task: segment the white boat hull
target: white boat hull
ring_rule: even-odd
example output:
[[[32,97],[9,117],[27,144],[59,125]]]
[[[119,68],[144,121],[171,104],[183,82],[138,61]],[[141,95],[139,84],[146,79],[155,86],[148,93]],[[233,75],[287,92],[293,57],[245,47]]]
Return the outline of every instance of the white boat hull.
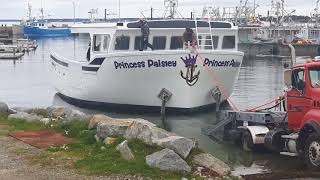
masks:
[[[106,103],[110,104],[144,106],[159,107],[162,103],[158,96],[159,92],[164,88],[168,90],[173,94],[171,99],[167,102],[166,106],[170,108],[192,109],[216,103],[210,95],[211,90],[218,86],[222,93],[222,102],[232,94],[234,84],[238,76],[244,53],[235,51],[211,51],[207,50],[199,51],[200,55],[196,60],[196,67],[194,71],[194,77],[200,71],[199,79],[193,86],[189,86],[186,81],[181,75],[181,71],[186,75],[187,68],[183,60],[189,57],[190,51],[187,50],[168,51],[156,51],[132,52],[112,54],[108,54],[104,56],[97,56],[92,59],[106,58],[102,64],[93,65],[88,62],[78,62],[62,58],[56,55],[51,55],[51,63],[54,86],[59,93],[67,97],[88,102]],[[192,58],[196,54],[191,54]]]

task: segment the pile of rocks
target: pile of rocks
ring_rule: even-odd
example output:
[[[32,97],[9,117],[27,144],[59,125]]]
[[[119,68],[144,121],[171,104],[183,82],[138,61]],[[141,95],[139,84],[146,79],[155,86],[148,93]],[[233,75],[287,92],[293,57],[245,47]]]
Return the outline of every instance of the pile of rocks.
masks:
[[[158,127],[154,124],[148,121],[141,119],[116,119],[103,115],[94,115],[92,119],[90,120],[88,128],[91,129],[96,128],[97,132],[95,136],[97,140],[102,140],[107,144],[114,143],[114,137],[124,137],[126,140],[119,144],[117,148],[123,158],[127,160],[132,160],[136,158],[128,145],[128,140],[138,139],[148,145],[164,148],[162,150],[146,156],[144,161],[151,167],[166,171],[181,172],[191,172],[193,169],[197,175],[208,177],[208,174],[201,173],[204,172],[213,171],[212,176],[224,176],[230,174],[230,169],[226,164],[210,155],[205,153],[196,155],[193,159],[192,164],[188,164],[185,160],[189,156],[192,149],[195,148],[195,142],[192,140],[167,131]]]
[[[53,120],[59,119],[64,121],[75,120],[85,120],[89,121],[88,129],[92,129],[96,128],[96,133],[95,137],[98,142],[102,140],[106,144],[113,144],[118,141],[115,137],[122,137],[127,139],[115,147],[120,153],[123,159],[130,161],[135,159],[134,154],[128,145],[128,140],[133,140],[137,139],[148,145],[160,147],[163,149],[162,150],[146,156],[145,159],[146,164],[153,168],[157,168],[164,171],[183,172],[193,173],[200,176],[209,178],[219,176],[221,177],[230,174],[230,168],[223,162],[209,154],[202,153],[194,156],[190,165],[186,161],[191,151],[196,146],[194,141],[157,127],[155,124],[143,119],[116,119],[103,115],[97,115],[91,116],[77,110],[59,106],[52,106],[45,109],[45,116],[36,112],[40,109],[24,108],[14,108],[10,109],[7,104],[0,102],[0,113],[9,113],[8,119],[22,119],[31,122],[42,122],[46,124]]]
[[[45,109],[17,107],[11,108],[5,103],[4,102],[0,102],[0,113],[5,113],[9,114],[8,119],[21,119],[25,120],[29,122],[42,122],[46,124],[50,122],[53,119],[58,119],[67,121],[70,120],[89,120],[93,117],[80,111],[73,109],[60,106],[51,106]],[[47,115],[42,115],[38,113],[36,113],[40,110],[46,114]]]

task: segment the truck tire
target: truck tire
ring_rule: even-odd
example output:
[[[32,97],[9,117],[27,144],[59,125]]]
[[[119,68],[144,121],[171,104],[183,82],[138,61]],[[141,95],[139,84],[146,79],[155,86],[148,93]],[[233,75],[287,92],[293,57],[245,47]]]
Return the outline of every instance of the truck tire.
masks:
[[[254,147],[254,145],[251,133],[249,131],[245,131],[242,135],[242,142],[241,140],[242,148],[243,150],[249,152],[253,151]]]
[[[306,141],[304,149],[304,158],[309,168],[314,169],[320,169],[320,137],[317,133],[313,133],[309,135]]]

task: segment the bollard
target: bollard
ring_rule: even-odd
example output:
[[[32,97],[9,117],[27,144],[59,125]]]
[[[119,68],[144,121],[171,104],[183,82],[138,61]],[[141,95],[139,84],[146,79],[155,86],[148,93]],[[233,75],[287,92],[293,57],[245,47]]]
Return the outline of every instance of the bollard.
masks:
[[[158,98],[162,100],[161,113],[160,111],[161,115],[161,118],[164,119],[165,119],[165,111],[166,103],[171,99],[172,95],[172,93],[168,90],[164,88],[163,88],[158,95]]]

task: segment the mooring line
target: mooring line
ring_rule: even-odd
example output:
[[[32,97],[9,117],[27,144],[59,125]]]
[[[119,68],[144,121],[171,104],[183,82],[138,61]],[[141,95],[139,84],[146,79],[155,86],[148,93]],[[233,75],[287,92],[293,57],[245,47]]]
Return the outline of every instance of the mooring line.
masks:
[[[213,72],[209,67],[210,66],[205,66],[205,67],[210,75],[211,75],[213,82],[217,85],[221,92],[226,98],[230,105],[233,110],[239,112],[239,110],[235,104],[230,98],[230,96],[227,92],[223,85],[220,83],[219,79],[215,76]],[[204,65],[204,63],[205,61],[202,55],[198,52],[197,48],[194,48],[196,53],[201,60]]]

